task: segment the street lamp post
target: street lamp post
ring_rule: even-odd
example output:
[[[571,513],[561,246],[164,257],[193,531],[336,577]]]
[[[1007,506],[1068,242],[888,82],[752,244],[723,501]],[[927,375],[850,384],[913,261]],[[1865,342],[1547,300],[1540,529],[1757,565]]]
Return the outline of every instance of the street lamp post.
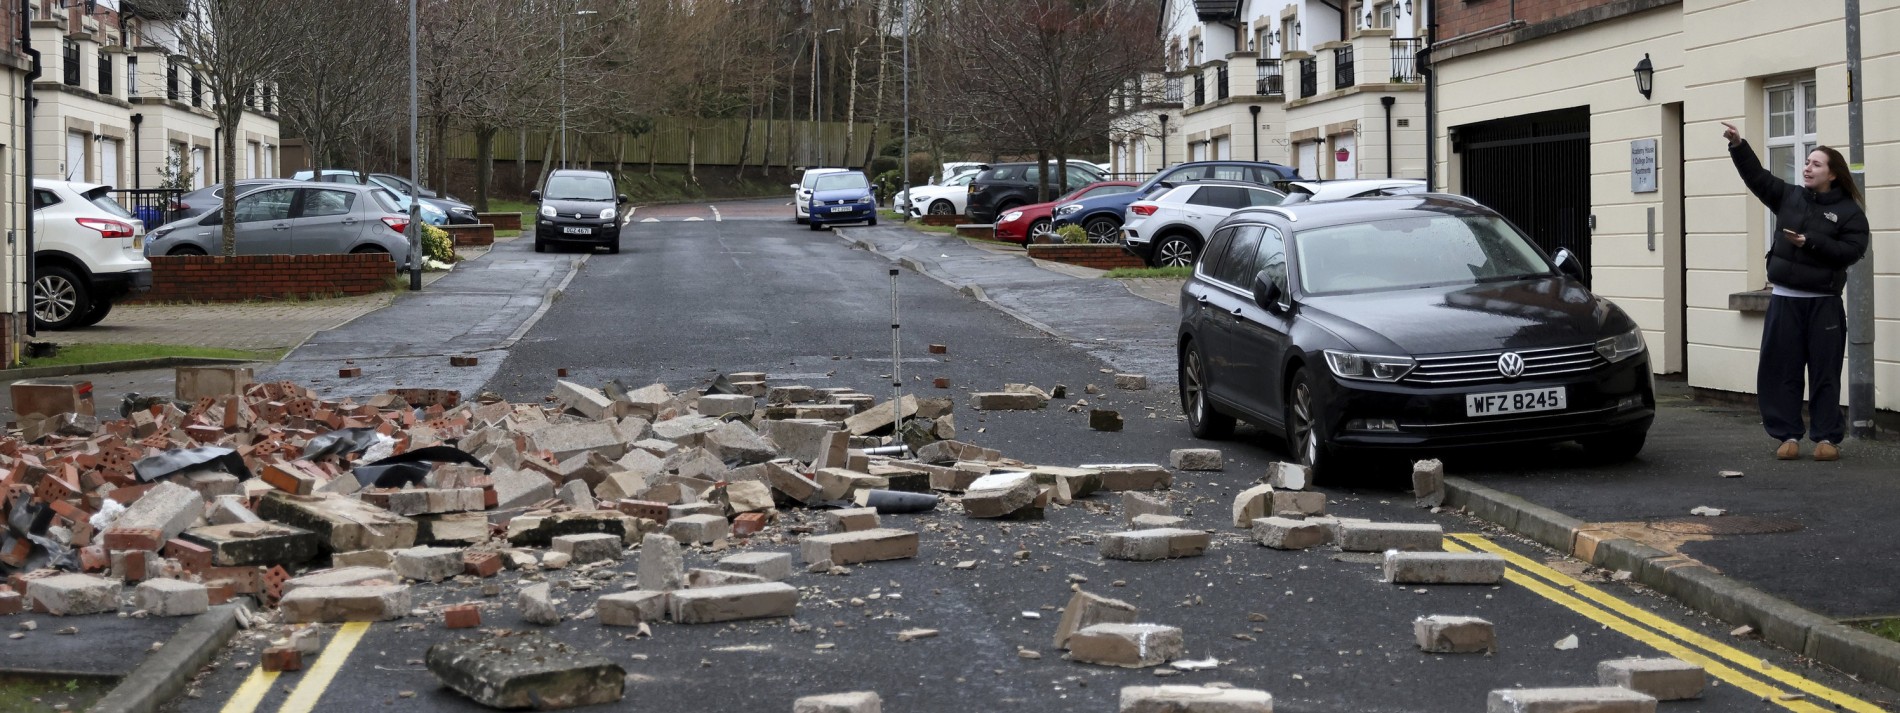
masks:
[[[817,131],[818,153],[818,166],[822,167],[826,165],[827,149],[826,132],[824,126],[824,76],[822,72],[822,39],[823,35],[841,31],[841,28],[829,28],[818,34],[814,41],[814,73],[817,96],[815,101],[817,116],[813,119]]]
[[[579,10],[572,13],[561,13],[558,56],[559,74],[561,167],[569,168],[567,141],[567,112],[566,89],[565,60],[565,34],[566,18],[569,14],[580,16],[596,14],[594,10]]]
[[[904,220],[908,220],[908,207],[910,184],[910,98],[909,65],[910,1],[905,0],[902,7],[902,48],[903,124],[902,154],[900,160],[902,175],[902,192],[906,199]]]
[[[421,185],[419,175],[419,123],[417,79],[418,75],[417,54],[418,39],[417,0],[409,0],[409,79],[410,179],[412,192],[409,197],[408,218],[405,229],[409,250],[408,260],[410,267],[410,291],[419,291],[422,287],[422,266],[423,252],[421,243],[420,194]]]

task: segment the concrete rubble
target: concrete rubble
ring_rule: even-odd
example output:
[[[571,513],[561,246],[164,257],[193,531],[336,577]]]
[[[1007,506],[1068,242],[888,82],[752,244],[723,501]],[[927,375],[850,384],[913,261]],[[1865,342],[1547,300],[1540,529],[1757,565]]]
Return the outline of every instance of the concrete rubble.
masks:
[[[624,696],[626,670],[605,658],[538,633],[476,640],[464,639],[430,646],[425,661],[429,670],[447,687],[483,705],[495,708],[553,710],[617,702]]]
[[[1707,685],[1707,675],[1703,667],[1675,658],[1629,658],[1603,661],[1598,664],[1597,671],[1600,685],[1624,688],[1650,696],[1660,701],[1700,699]]]
[[[1418,648],[1427,653],[1495,653],[1498,647],[1493,623],[1477,617],[1435,615],[1417,618],[1414,623],[1414,631]]]
[[[1128,668],[1146,668],[1160,665],[1181,657],[1186,649],[1182,633],[1178,627],[1147,623],[1101,623],[1074,632],[1067,641],[1070,658],[1075,661]]]
[[[1272,696],[1262,690],[1176,685],[1157,686],[1130,686],[1120,689],[1119,713],[1273,713]]]

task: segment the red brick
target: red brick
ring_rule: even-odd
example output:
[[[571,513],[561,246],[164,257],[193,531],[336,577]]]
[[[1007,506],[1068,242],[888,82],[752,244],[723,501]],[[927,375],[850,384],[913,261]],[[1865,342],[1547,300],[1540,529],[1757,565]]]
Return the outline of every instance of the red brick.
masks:
[[[464,552],[465,573],[484,578],[495,576],[503,567],[503,559],[497,552],[474,551]]]
[[[164,543],[162,530],[147,528],[129,528],[113,527],[103,532],[103,544],[106,550],[113,552],[136,550],[141,551],[158,551]]]
[[[110,567],[110,557],[108,551],[102,546],[90,546],[79,549],[81,568],[83,572],[95,573],[102,572]]]
[[[186,572],[201,573],[212,567],[212,554],[209,549],[198,544],[181,539],[174,538],[165,543],[162,553],[166,558],[177,560]]]
[[[661,524],[666,524],[670,516],[670,509],[666,504],[657,502],[628,499],[622,499],[615,502],[615,509],[626,515],[652,520]]]
[[[738,515],[732,522],[731,531],[734,536],[744,537],[756,534],[763,530],[768,523],[766,514],[757,512],[749,512]]]
[[[261,663],[263,670],[269,672],[291,672],[303,670],[302,653],[296,649],[286,646],[281,647],[271,647],[264,650]]]
[[[0,615],[20,614],[24,609],[24,601],[23,597],[20,593],[9,591],[4,592],[0,592]]]
[[[443,610],[445,628],[454,629],[476,628],[481,625],[481,616],[478,608],[472,604],[463,604],[449,607]]]

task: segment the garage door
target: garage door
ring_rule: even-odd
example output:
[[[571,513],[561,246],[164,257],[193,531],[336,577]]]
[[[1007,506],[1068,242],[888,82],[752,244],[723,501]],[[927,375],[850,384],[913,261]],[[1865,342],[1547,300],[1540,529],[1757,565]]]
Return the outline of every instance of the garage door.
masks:
[[[1356,167],[1358,160],[1355,138],[1353,134],[1341,134],[1333,137],[1334,154],[1332,158],[1334,166],[1332,175],[1337,179],[1356,179]],[[1343,154],[1344,160],[1339,159]]]
[[[120,182],[120,142],[113,140],[109,140],[100,143],[100,173],[97,179],[100,183],[116,187]]]
[[[69,133],[67,139],[64,179],[70,181],[87,181],[86,165],[85,135],[77,133]]]

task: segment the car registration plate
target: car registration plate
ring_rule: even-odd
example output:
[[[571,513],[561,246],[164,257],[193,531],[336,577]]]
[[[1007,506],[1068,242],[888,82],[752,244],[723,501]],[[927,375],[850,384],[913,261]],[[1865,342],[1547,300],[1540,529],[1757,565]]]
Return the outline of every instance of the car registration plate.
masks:
[[[1566,391],[1562,386],[1542,389],[1472,394],[1466,394],[1467,415],[1471,417],[1559,410],[1566,408]]]
[[[835,213],[844,212],[848,212],[854,209],[849,206],[834,206],[829,209],[829,211]]]
[[[594,231],[590,228],[584,227],[564,227],[562,231],[566,234],[579,234],[583,235],[590,234]]]

